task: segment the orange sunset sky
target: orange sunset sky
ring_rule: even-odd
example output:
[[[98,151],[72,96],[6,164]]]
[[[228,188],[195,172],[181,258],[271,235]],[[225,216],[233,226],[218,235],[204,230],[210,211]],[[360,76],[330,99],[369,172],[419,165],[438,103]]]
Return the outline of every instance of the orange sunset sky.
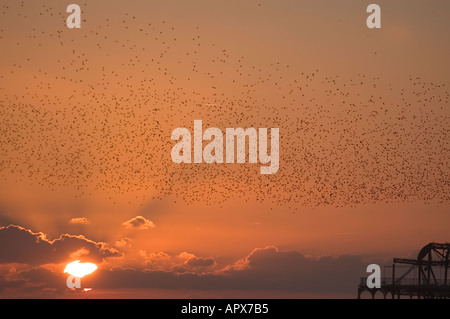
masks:
[[[99,270],[82,279],[93,297],[325,297],[334,296],[356,297],[357,286],[369,263],[389,264],[393,257],[414,257],[427,242],[450,242],[450,141],[449,137],[450,33],[450,1],[377,1],[381,8],[382,29],[368,29],[366,23],[368,1],[258,1],[78,1],[82,11],[81,29],[68,29],[66,7],[72,2],[2,0],[0,4],[0,128],[0,297],[78,297],[66,289],[65,264],[77,260],[96,262]],[[275,175],[260,175],[260,164],[174,164],[171,159],[171,131],[182,126],[193,132],[194,120],[203,120],[203,128],[280,128],[280,168]]]

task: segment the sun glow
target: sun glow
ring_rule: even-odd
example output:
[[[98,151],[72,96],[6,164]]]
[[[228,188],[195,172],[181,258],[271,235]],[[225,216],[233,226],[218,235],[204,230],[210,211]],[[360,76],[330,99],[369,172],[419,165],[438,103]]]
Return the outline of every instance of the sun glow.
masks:
[[[75,277],[81,278],[93,272],[97,269],[97,265],[96,265],[92,263],[82,263],[81,264],[79,260],[77,260],[68,264],[67,264],[64,270],[64,273],[69,273],[69,274],[74,276]]]

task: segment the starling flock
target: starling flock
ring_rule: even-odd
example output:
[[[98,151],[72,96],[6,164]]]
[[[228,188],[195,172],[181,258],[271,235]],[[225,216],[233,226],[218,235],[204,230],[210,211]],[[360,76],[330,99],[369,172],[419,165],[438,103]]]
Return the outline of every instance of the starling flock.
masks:
[[[383,202],[448,202],[450,197],[449,83],[438,83],[412,74],[404,76],[403,81],[394,81],[372,74],[337,75],[319,67],[302,69],[300,61],[273,61],[255,60],[234,47],[227,47],[205,35],[208,31],[196,26],[181,30],[170,18],[156,21],[124,11],[113,17],[89,15],[89,3],[79,3],[85,13],[81,30],[70,30],[64,26],[67,13],[59,7],[34,2],[32,11],[23,10],[24,2],[1,3],[0,12],[0,46],[3,50],[0,65],[0,169],[2,188],[14,183],[35,185],[51,190],[69,187],[75,196],[95,196],[100,192],[114,197],[127,196],[143,203],[152,198],[169,198],[184,203],[204,202],[209,205],[219,205],[229,200],[256,200],[274,207],[284,207],[295,211],[303,206],[314,207],[328,205],[341,206]],[[275,175],[260,175],[258,164],[211,164],[185,165],[172,163],[170,151],[175,142],[170,139],[173,128],[186,126],[191,132],[194,119],[201,119],[206,127],[217,127],[223,130],[228,127],[276,127],[280,129],[280,169]]]

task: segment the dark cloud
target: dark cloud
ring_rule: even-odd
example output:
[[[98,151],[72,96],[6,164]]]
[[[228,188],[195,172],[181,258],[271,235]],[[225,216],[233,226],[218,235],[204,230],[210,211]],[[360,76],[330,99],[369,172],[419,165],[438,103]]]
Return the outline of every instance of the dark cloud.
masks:
[[[141,230],[145,229],[154,228],[155,227],[154,223],[150,220],[147,219],[142,216],[137,216],[121,224],[124,225],[126,228],[131,229],[141,229]]]
[[[39,267],[34,267],[19,271],[15,276],[18,280],[22,280],[29,286],[45,288],[57,288],[62,291],[66,286],[66,280],[67,274],[57,272],[53,270],[47,268]]]
[[[187,272],[181,272],[157,270],[152,271],[148,270],[138,270],[126,268],[116,268],[111,270],[103,269],[98,270],[94,276],[83,278],[84,284],[90,287],[103,288],[150,288],[173,289],[219,289],[224,288],[225,281],[223,276],[210,273],[202,274]]]
[[[225,271],[227,275],[235,280],[245,287],[252,287],[255,289],[272,289],[326,292],[331,292],[335,291],[344,292],[354,291],[358,283],[360,277],[366,266],[362,261],[361,257],[357,256],[322,257],[318,259],[308,258],[296,251],[281,251],[272,246],[261,249],[255,249],[250,255],[234,264]]]
[[[8,296],[8,298],[14,297],[21,298],[53,298],[61,296],[65,292],[67,291],[66,282],[66,276],[61,272],[42,267],[30,267],[32,268],[21,269],[8,274],[2,279],[0,279],[0,292],[0,296]]]
[[[81,235],[77,236],[67,234],[63,234],[58,238],[54,240],[49,240],[42,232],[36,233],[19,226],[11,225],[5,227],[0,227],[0,263],[12,263],[39,264],[56,263],[65,261],[73,253],[82,249],[89,252],[85,258],[95,261],[100,261],[107,257],[118,257],[122,255],[113,248],[109,247],[106,243],[93,241]]]
[[[194,273],[188,269],[197,266],[209,266],[215,263],[212,258],[191,257],[184,264],[187,268],[165,270],[141,270],[117,267],[112,269],[99,268],[93,276],[87,276],[83,278],[83,286],[88,287],[110,289],[137,288],[180,289],[209,290],[256,290],[322,293],[355,293],[358,285],[360,276],[364,274],[367,264],[362,262],[361,257],[354,256],[323,257],[316,259],[309,258],[296,251],[282,251],[273,246],[260,249],[256,249],[246,257],[220,271],[212,272]],[[8,278],[0,282],[5,287],[14,287],[22,285],[28,289],[35,287],[52,289],[58,291],[65,289],[65,278],[63,274],[41,267],[35,267],[28,270],[22,270],[12,278]],[[190,259],[192,264],[188,265]]]
[[[105,269],[97,271],[96,275],[89,278],[89,286],[103,288],[161,288],[198,289],[202,290],[213,289],[266,290],[279,290],[311,292],[355,292],[360,278],[367,265],[362,262],[361,257],[355,256],[322,257],[318,259],[308,258],[296,251],[280,251],[274,246],[261,249],[255,249],[250,255],[221,271],[208,273],[192,273],[184,268],[180,271],[173,269],[169,271],[142,271],[131,269],[117,268],[110,270]],[[211,264],[215,260],[207,258],[191,257],[185,264],[190,260],[195,264]]]
[[[0,278],[0,292],[8,288],[19,288],[23,287],[26,283],[26,281],[22,279],[18,280],[19,279],[15,279],[9,280],[4,278]]]
[[[186,265],[193,267],[210,267],[214,265],[215,265],[215,260],[212,258],[194,257],[192,257],[185,262]]]

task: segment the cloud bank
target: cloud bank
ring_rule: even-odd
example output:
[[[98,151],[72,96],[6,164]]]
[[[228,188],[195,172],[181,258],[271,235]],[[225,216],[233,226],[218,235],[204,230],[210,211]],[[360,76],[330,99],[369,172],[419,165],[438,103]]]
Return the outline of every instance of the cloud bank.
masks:
[[[102,242],[96,242],[81,235],[62,234],[59,238],[52,240],[47,239],[45,234],[40,232],[36,233],[20,226],[12,225],[5,227],[0,227],[0,264],[11,263],[19,263],[35,265],[64,262],[71,257],[70,255],[78,252],[78,254],[83,253],[88,259],[99,262],[108,257],[120,257],[121,253],[107,244]]]
[[[150,220],[147,219],[142,216],[137,216],[121,224],[123,225],[128,229],[135,229],[144,230],[148,229],[153,228],[155,227],[154,223]]]
[[[360,278],[364,273],[366,265],[360,256],[346,256],[311,258],[292,250],[281,250],[274,246],[257,248],[243,258],[220,269],[214,258],[198,256],[184,251],[177,255],[170,255],[164,252],[152,253],[141,251],[142,267],[152,267],[152,269],[118,267],[108,268],[99,268],[94,275],[83,278],[83,284],[89,287],[109,289],[138,288],[213,290],[242,290],[281,291],[323,293],[344,293],[355,292]],[[38,292],[45,291],[65,291],[65,276],[47,264],[65,262],[70,258],[81,257],[100,262],[106,258],[122,256],[119,252],[105,243],[92,241],[84,237],[65,234],[54,240],[50,240],[41,232],[36,233],[19,226],[0,227],[0,268],[3,267],[3,277],[0,281],[0,291],[6,289],[34,289]],[[26,264],[31,265],[14,271],[13,264]],[[159,262],[167,263],[166,268],[153,266]]]
[[[85,224],[85,225],[90,223],[90,220],[84,217],[73,217],[75,218],[71,218],[70,223],[73,224]]]

